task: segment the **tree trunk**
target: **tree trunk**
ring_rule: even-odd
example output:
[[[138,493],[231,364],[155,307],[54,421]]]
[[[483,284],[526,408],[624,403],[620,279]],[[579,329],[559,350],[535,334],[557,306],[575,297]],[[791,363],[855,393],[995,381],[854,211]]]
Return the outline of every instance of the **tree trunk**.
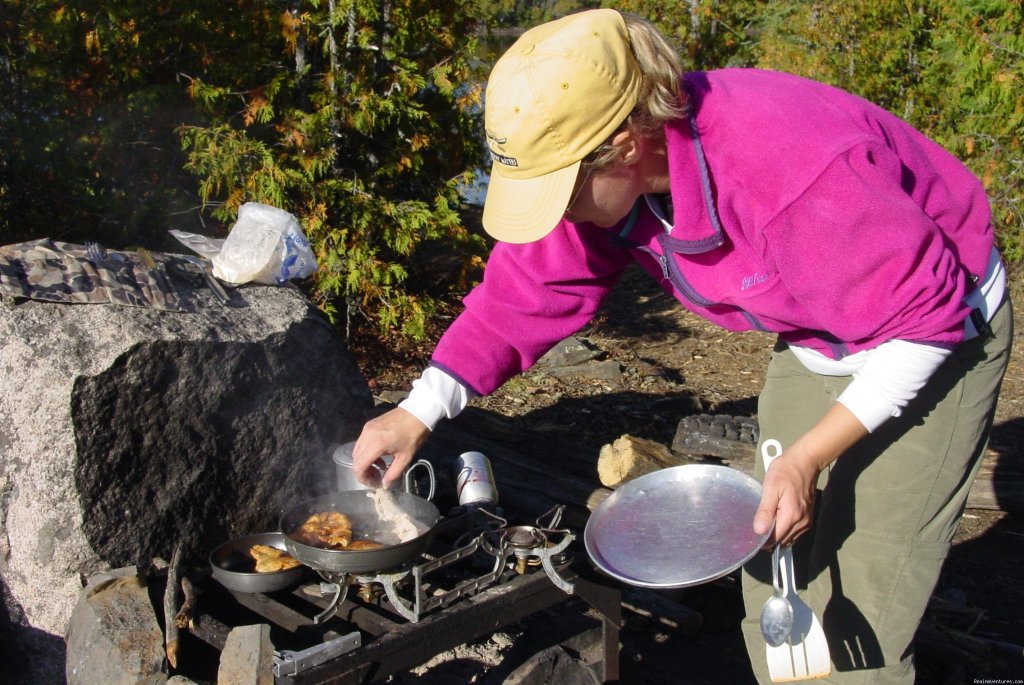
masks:
[[[292,0],[289,11],[292,16],[293,25],[296,31],[295,72],[298,104],[301,110],[306,111],[308,98],[307,94],[306,61],[306,49],[307,45],[300,7],[300,1]]]

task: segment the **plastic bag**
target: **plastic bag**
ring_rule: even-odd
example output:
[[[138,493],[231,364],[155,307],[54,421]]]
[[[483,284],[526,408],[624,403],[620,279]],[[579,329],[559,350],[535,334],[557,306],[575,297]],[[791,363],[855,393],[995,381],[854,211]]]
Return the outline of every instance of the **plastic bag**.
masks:
[[[225,239],[215,239],[189,232],[171,229],[169,232],[184,245],[198,254],[209,259],[218,254],[222,248]]]
[[[212,257],[213,272],[216,277],[229,283],[238,284],[252,282],[264,284],[279,285],[291,279],[307,277],[317,269],[315,256],[296,218],[287,211],[260,203],[245,203],[240,207],[238,218],[218,253]]]

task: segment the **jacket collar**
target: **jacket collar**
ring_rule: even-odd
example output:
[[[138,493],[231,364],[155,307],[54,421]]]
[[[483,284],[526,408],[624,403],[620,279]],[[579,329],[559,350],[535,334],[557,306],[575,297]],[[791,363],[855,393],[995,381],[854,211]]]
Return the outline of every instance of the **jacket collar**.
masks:
[[[726,240],[715,206],[711,180],[696,120],[693,116],[669,123],[665,128],[666,147],[669,152],[668,159],[671,195],[675,210],[674,225],[668,236],[668,247],[674,251],[689,254],[705,253],[722,246]]]

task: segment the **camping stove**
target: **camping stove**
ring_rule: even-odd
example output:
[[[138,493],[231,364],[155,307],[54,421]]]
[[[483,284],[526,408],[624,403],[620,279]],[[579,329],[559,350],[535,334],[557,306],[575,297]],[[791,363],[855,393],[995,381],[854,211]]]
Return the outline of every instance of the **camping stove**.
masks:
[[[577,595],[597,611],[603,632],[604,680],[610,683],[618,679],[618,630],[621,611],[619,586],[589,575],[589,566],[577,570],[570,547],[577,537],[572,530],[558,527],[565,507],[557,506],[530,525],[510,525],[507,519],[486,508],[460,507],[438,524],[435,541],[429,552],[399,568],[353,575],[323,570],[296,590],[263,595],[221,590],[221,597],[229,592],[228,605],[257,615],[234,619],[235,624],[269,623],[275,649],[273,668],[276,683],[372,683],[423,663],[438,654]],[[195,636],[222,650],[231,622],[218,617],[212,604],[192,623]]]
[[[366,574],[349,574],[316,569],[324,583],[306,588],[308,594],[329,598],[327,607],[313,618],[314,624],[320,624],[333,616],[352,588],[363,602],[375,602],[384,594],[395,612],[411,622],[418,622],[425,614],[500,581],[509,569],[521,576],[539,565],[551,582],[567,594],[574,593],[574,584],[560,575],[558,567],[567,564],[570,558],[564,553],[576,536],[571,530],[557,528],[565,507],[557,506],[538,519],[535,525],[508,526],[508,521],[484,508],[473,508],[467,515],[471,523],[469,532],[458,539],[453,550],[436,558],[417,559],[401,568]],[[475,555],[490,562],[490,570],[478,576],[466,579],[446,591],[431,586],[427,576]]]

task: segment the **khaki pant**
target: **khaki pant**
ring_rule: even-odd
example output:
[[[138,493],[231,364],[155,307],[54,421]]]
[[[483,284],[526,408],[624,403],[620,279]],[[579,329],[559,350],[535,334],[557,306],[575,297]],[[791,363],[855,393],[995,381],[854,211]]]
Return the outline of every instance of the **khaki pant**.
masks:
[[[1012,309],[1007,299],[990,322],[992,332],[967,341],[955,350],[899,418],[892,419],[851,449],[821,474],[815,527],[795,545],[796,578],[801,598],[816,612],[826,632],[833,664],[831,678],[817,682],[910,685],[914,682],[913,639],[944,562],[987,443],[1001,383],[1008,361],[1012,337]],[[774,351],[757,412],[761,439],[778,438],[784,449],[820,419],[850,382],[850,377],[822,377],[808,371],[782,343]],[[754,671],[760,683],[770,683],[758,619],[761,607],[771,593],[770,554],[760,553],[743,570],[743,590],[746,614],[742,627]],[[757,477],[763,477],[763,466],[758,458]]]

